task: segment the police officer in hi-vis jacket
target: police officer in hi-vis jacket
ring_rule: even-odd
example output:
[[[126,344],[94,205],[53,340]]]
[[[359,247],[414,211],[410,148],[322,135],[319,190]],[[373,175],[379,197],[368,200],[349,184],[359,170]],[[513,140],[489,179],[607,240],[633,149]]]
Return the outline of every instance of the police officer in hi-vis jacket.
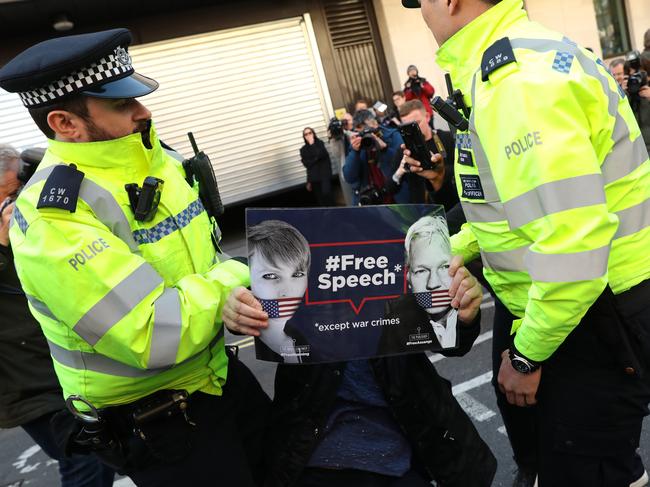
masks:
[[[598,485],[616,487],[645,484],[648,480],[636,451],[650,396],[650,161],[640,131],[626,97],[601,60],[566,37],[529,20],[521,0],[401,0],[405,6],[419,8],[440,47],[435,58],[464,95],[464,103],[471,111],[468,130],[458,132],[455,174],[458,191],[468,223],[452,239],[452,252],[463,254],[465,262],[482,257],[485,277],[514,318],[509,346],[503,352],[498,384],[507,401],[523,408],[537,404],[538,436],[527,439],[538,448],[539,487]]]
[[[261,475],[262,444],[268,398],[248,369],[224,347],[223,320],[245,321],[250,314],[266,319],[263,312],[249,307],[239,299],[250,278],[247,266],[238,260],[225,258],[211,242],[217,224],[206,214],[196,189],[187,182],[183,165],[160,143],[148,109],[136,99],[155,90],[159,83],[134,71],[128,49],[132,36],[126,28],[52,39],[29,48],[0,69],[0,87],[18,94],[38,126],[49,139],[45,158],[16,201],[10,235],[17,271],[32,311],[44,331],[63,392],[78,420],[66,436],[70,452],[92,452],[140,485],[210,485],[216,477],[223,485],[254,486]],[[63,434],[63,417],[54,426]]]

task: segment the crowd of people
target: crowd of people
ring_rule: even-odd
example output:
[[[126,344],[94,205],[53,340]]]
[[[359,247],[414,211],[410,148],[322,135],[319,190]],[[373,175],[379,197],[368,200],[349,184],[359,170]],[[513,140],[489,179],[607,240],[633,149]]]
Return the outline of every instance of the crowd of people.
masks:
[[[111,486],[115,472],[127,475],[139,486],[194,485],[339,487],[490,486],[497,460],[425,353],[326,364],[278,365],[272,401],[224,338],[224,327],[237,334],[261,336],[273,320],[252,293],[248,262],[221,253],[215,216],[207,213],[182,157],[158,139],[152,113],[137,99],[158,89],[158,82],[135,72],[128,51],[132,36],[125,28],[48,40],[25,51],[0,69],[0,87],[17,94],[50,143],[35,174],[24,177],[18,151],[0,144],[0,302],[9,322],[2,329],[0,428],[21,426],[58,463],[63,486]],[[649,132],[650,128],[650,30],[645,37],[645,51],[610,63],[611,74],[594,54],[528,20],[519,0],[401,0],[406,8],[418,8],[440,47],[438,62],[458,83],[471,110],[467,130],[439,131],[433,123],[433,86],[411,65],[403,89],[393,93],[394,111],[360,99],[342,121],[343,177],[353,190],[352,204],[435,203],[445,207],[453,255],[445,280],[458,325],[453,332],[459,346],[445,355],[467,354],[479,334],[482,288],[474,272],[494,294],[493,384],[517,465],[513,486],[563,487],[567,485],[641,487],[649,481],[638,451],[642,423],[650,401],[650,259],[647,255],[650,190]],[[309,264],[307,242],[295,235],[279,245],[265,225],[255,228],[252,259],[266,280],[291,280],[294,294],[304,295]],[[335,204],[331,156],[323,139],[306,126],[300,156],[307,173],[307,187],[322,207]],[[406,260],[413,267],[447,231],[439,218],[427,218],[410,230],[405,243]],[[403,142],[402,124],[415,124],[431,160],[419,160]],[[430,288],[409,271],[408,284],[419,293]],[[282,277],[273,254],[294,264]],[[429,321],[437,310],[418,310]],[[502,110],[507,101],[517,107],[516,113]],[[440,343],[449,341],[444,329],[437,334]],[[460,106],[447,106],[464,116]]]

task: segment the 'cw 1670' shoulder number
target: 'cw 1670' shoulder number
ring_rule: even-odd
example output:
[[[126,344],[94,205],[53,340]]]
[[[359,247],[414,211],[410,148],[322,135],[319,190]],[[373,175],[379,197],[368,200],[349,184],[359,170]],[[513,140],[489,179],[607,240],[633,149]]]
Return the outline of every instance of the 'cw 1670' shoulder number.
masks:
[[[43,195],[41,198],[41,203],[60,203],[67,204],[69,201],[69,197],[65,196],[66,190],[65,188],[51,188],[48,194]]]

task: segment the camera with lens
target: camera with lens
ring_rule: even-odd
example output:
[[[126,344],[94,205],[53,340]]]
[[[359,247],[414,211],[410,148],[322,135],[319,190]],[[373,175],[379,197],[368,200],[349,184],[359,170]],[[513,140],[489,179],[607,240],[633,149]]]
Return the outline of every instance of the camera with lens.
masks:
[[[344,130],[343,121],[342,121],[335,117],[330,119],[329,124],[327,130],[331,139],[339,139],[343,136]]]
[[[361,148],[366,149],[370,149],[376,146],[377,142],[374,135],[381,137],[381,132],[379,128],[366,127],[362,130],[355,133],[361,137]]]
[[[644,71],[640,71],[636,73],[629,76],[628,79],[627,89],[630,96],[638,95],[640,91],[644,86],[648,85],[648,74]]]
[[[355,193],[359,198],[359,205],[362,206],[376,205],[383,204],[384,200],[384,197],[388,195],[387,189],[383,188],[378,188],[374,185],[370,185],[358,190],[356,190]]]

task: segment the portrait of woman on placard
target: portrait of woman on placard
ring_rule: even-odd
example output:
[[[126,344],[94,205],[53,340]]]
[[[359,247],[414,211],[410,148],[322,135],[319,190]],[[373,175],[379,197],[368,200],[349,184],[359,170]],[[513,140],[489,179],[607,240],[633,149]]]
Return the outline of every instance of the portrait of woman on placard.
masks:
[[[248,228],[247,234],[248,240],[249,264],[251,276],[251,290],[269,317],[269,327],[262,330],[256,347],[258,359],[289,363],[297,363],[301,361],[301,355],[296,348],[296,340],[286,333],[285,327],[303,301],[308,282],[308,275],[311,259],[308,242],[302,234],[293,226],[280,220],[268,220]]]

